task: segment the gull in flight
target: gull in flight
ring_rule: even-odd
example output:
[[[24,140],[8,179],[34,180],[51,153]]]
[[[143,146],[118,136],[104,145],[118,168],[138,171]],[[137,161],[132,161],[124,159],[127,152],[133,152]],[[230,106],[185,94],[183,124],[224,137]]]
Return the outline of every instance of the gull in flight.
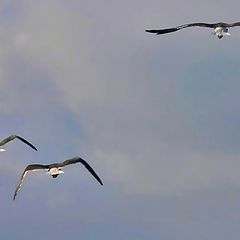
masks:
[[[1,152],[5,151],[5,149],[1,148],[1,146],[3,146],[9,142],[15,139],[16,138],[20,140],[31,147],[32,148],[37,151],[37,148],[35,147],[29,142],[25,139],[19,136],[15,135],[11,135],[7,137],[0,142],[0,153]]]
[[[163,29],[155,30],[145,30],[146,32],[153,33],[157,34],[157,35],[169,33],[178,31],[179,30],[190,27],[204,27],[211,28],[214,30],[212,34],[216,35],[220,40],[224,35],[229,36],[230,36],[230,33],[228,32],[228,28],[233,27],[240,26],[240,22],[230,23],[231,24],[227,23],[219,22],[220,23],[215,23],[211,24],[207,23],[193,23],[181,25],[176,27]]]
[[[34,164],[28,165],[23,172],[17,184],[16,189],[14,193],[13,200],[15,200],[17,194],[20,189],[20,188],[23,183],[24,179],[26,175],[29,171],[46,170],[48,174],[49,174],[54,178],[55,178],[60,174],[64,173],[63,168],[64,167],[68,165],[78,163],[82,163],[85,167],[93,176],[102,186],[103,184],[101,180],[92,168],[86,161],[81,158],[77,156],[77,157],[72,158],[59,163],[53,163],[48,165]]]

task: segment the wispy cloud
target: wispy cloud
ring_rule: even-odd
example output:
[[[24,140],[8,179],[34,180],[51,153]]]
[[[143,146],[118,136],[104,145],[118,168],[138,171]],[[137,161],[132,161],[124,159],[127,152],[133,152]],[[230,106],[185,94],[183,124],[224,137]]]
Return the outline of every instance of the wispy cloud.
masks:
[[[20,190],[27,195],[16,203],[24,208],[13,214],[17,222],[21,220],[19,216],[32,217],[34,208],[30,200],[35,199],[40,206],[46,199],[45,210],[34,224],[35,228],[49,214],[51,226],[56,229],[62,224],[67,224],[64,218],[55,224],[55,218],[61,219],[62,215],[60,209],[70,218],[71,213],[82,225],[89,212],[88,223],[94,223],[100,230],[95,233],[101,236],[115,236],[110,234],[98,215],[94,221],[94,213],[105,216],[106,225],[115,225],[115,230],[119,235],[114,239],[123,239],[125,229],[134,240],[135,214],[140,219],[148,218],[140,223],[147,240],[161,236],[160,230],[150,227],[164,224],[163,236],[183,236],[182,239],[192,239],[193,235],[187,235],[179,225],[180,220],[173,221],[178,216],[185,218],[188,227],[193,227],[198,233],[197,220],[192,213],[180,212],[181,207],[186,210],[188,200],[198,209],[201,200],[207,195],[206,209],[210,209],[218,199],[218,191],[226,192],[230,189],[239,189],[239,176],[238,123],[239,117],[238,102],[239,76],[236,47],[240,35],[236,29],[231,38],[218,41],[207,31],[200,28],[160,37],[146,34],[144,30],[149,27],[166,27],[191,21],[236,21],[239,14],[236,1],[213,3],[206,1],[196,3],[188,2],[183,7],[181,2],[131,1],[102,1],[24,1],[7,1],[0,5],[1,22],[0,29],[1,46],[0,53],[0,102],[2,135],[17,132],[33,140],[39,148],[39,152],[35,154],[13,144],[6,153],[0,168],[1,173],[7,176],[7,182],[15,182],[20,170],[30,163],[46,163],[63,160],[74,155],[80,155],[91,163],[103,180],[105,186],[95,195],[96,190],[93,185],[83,188],[84,192],[65,187],[61,190],[61,184],[75,184],[76,176],[81,175],[80,185],[85,186],[85,175],[72,169],[67,172],[70,178],[64,182],[64,177],[56,183],[46,181],[41,188],[35,185],[36,178],[27,177],[32,186]],[[76,199],[84,202],[87,206],[76,206],[67,215],[67,205],[76,205]],[[168,206],[165,212],[166,222],[153,212],[163,212],[163,206]],[[80,232],[87,238],[88,234],[82,230],[72,227],[73,232]],[[204,216],[200,216],[200,221],[209,234],[210,230],[203,223]],[[217,210],[225,209],[229,201],[224,198],[227,204],[218,206]],[[206,217],[206,222],[212,223],[215,217]],[[168,233],[173,225],[176,235]],[[25,200],[31,209],[26,212]],[[46,225],[48,233],[51,237],[51,229]],[[13,206],[6,201],[8,210]],[[223,20],[218,17],[227,16]],[[46,191],[48,183],[50,191]],[[144,210],[138,212],[137,207]],[[178,199],[183,200],[179,205]]]

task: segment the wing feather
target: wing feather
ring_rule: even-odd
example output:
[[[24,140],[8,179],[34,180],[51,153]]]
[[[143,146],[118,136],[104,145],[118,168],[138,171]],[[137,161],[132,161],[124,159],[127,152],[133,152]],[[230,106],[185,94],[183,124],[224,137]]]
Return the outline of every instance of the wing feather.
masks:
[[[103,184],[101,180],[96,173],[92,168],[86,161],[79,157],[75,157],[70,159],[69,159],[62,162],[57,165],[59,167],[63,167],[67,165],[78,163],[82,163],[85,167],[95,178],[102,186]]]
[[[32,148],[37,151],[37,148],[34,146],[29,142],[25,139],[19,136],[16,136],[16,138],[17,138],[23,142],[28,145]]]
[[[37,151],[37,148],[34,146],[29,142],[25,139],[19,136],[15,135],[11,135],[7,137],[0,142],[0,146],[2,146],[15,139],[16,138],[17,138],[23,142],[28,145],[32,148]]]
[[[48,165],[32,164],[30,165],[28,165],[23,172],[20,177],[18,182],[17,183],[13,198],[14,201],[16,197],[18,192],[20,189],[22,185],[26,175],[29,171],[41,170],[48,169]]]
[[[11,141],[15,139],[16,137],[16,135],[11,135],[5,138],[0,142],[0,146],[2,146]]]
[[[200,23],[189,23],[191,24],[186,24],[178,26],[173,28],[169,28],[156,30],[145,30],[145,31],[150,33],[154,33],[158,35],[160,34],[164,34],[174,32],[184,28],[193,27],[197,26],[198,27],[206,27],[213,28],[217,25],[216,24]]]
[[[240,26],[240,22],[236,22],[231,24],[226,24],[226,27],[231,27]]]

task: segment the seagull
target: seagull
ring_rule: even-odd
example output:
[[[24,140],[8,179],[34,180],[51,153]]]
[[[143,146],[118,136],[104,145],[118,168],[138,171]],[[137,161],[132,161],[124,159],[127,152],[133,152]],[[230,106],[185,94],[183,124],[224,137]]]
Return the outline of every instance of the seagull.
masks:
[[[227,23],[219,22],[220,23],[215,23],[211,24],[207,23],[194,23],[186,24],[171,28],[155,30],[145,30],[145,31],[150,33],[154,33],[158,35],[160,34],[164,34],[174,32],[180,30],[184,28],[193,27],[205,27],[214,29],[214,31],[212,34],[217,36],[220,40],[224,35],[229,36],[230,36],[230,33],[228,32],[228,28],[233,27],[240,26],[240,22],[230,23],[231,24]]]
[[[1,148],[1,146],[3,146],[7,143],[15,139],[16,138],[20,140],[31,147],[32,148],[37,151],[37,148],[35,147],[29,142],[25,139],[19,136],[15,135],[11,135],[7,137],[0,142],[0,153],[1,152],[5,151],[5,149]]]
[[[46,170],[47,170],[47,173],[51,175],[54,179],[55,178],[60,174],[64,173],[63,168],[64,167],[68,165],[78,163],[82,163],[86,168],[95,178],[102,186],[103,184],[101,180],[95,172],[87,162],[81,158],[77,156],[59,163],[54,163],[47,165],[35,164],[31,164],[27,166],[20,177],[20,178],[17,184],[16,189],[14,193],[13,200],[15,200],[17,194],[20,189],[20,188],[23,183],[24,179],[26,175],[29,171]]]

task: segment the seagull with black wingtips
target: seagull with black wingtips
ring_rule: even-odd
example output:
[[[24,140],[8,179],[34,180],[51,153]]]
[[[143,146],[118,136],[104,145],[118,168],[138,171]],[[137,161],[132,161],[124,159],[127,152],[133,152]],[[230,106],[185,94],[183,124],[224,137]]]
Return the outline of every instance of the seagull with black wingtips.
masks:
[[[223,36],[230,36],[230,33],[228,32],[228,28],[239,26],[240,26],[240,22],[230,23],[231,24],[227,23],[220,22],[216,23],[212,23],[214,24],[208,23],[192,23],[181,25],[176,27],[163,29],[155,30],[145,30],[146,32],[153,33],[157,34],[157,35],[169,33],[178,31],[179,30],[190,27],[203,27],[210,28],[214,29],[214,30],[213,34],[217,36],[220,40]]]
[[[0,142],[0,153],[1,152],[5,151],[5,149],[1,148],[1,146],[3,146],[9,142],[17,138],[18,139],[26,144],[32,148],[37,151],[37,148],[34,146],[29,142],[25,139],[17,135],[11,135],[7,137]]]
[[[101,180],[92,168],[86,161],[81,158],[77,156],[70,159],[68,159],[62,162],[49,164],[50,165],[35,164],[31,164],[27,166],[21,175],[16,187],[16,189],[14,193],[13,200],[15,200],[16,196],[22,185],[25,177],[28,172],[30,171],[45,170],[54,178],[55,178],[60,174],[64,173],[63,168],[64,167],[68,165],[78,163],[82,163],[85,167],[102,186],[103,184]]]

